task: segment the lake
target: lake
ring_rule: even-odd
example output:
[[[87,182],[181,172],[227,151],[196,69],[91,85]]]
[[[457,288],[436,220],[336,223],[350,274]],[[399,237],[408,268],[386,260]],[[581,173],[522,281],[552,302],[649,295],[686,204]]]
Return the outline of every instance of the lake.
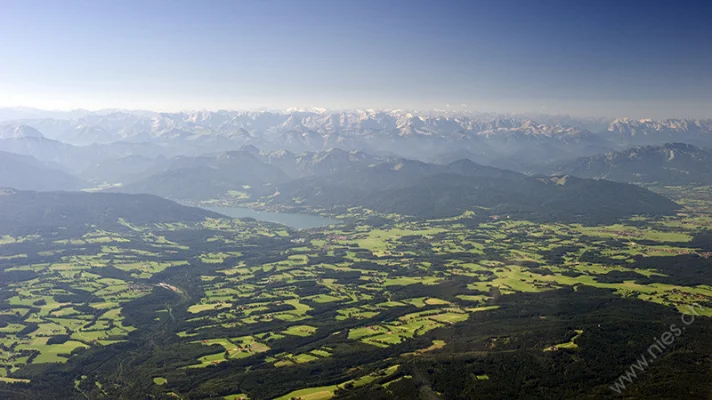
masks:
[[[244,207],[200,207],[204,209],[215,212],[234,218],[253,218],[258,220],[282,224],[297,229],[305,229],[329,226],[333,224],[338,224],[342,222],[338,220],[314,215],[299,213],[287,213],[277,212],[259,211]]]

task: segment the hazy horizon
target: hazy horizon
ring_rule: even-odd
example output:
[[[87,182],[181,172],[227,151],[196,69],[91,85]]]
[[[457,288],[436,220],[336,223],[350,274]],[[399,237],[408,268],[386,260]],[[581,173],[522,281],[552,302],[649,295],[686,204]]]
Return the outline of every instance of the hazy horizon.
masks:
[[[611,114],[607,115],[597,114],[589,114],[591,115],[548,112],[544,110],[499,111],[447,105],[439,108],[431,108],[381,107],[355,107],[333,108],[313,106],[289,107],[219,108],[207,108],[203,107],[187,108],[161,109],[109,107],[103,108],[88,108],[84,107],[72,108],[42,108],[23,105],[5,106],[0,104],[0,110],[14,110],[19,113],[26,112],[35,113],[35,116],[4,118],[0,117],[0,121],[8,121],[38,118],[46,118],[63,119],[70,118],[74,115],[99,114],[112,112],[170,114],[200,112],[269,112],[286,114],[294,112],[311,112],[325,114],[347,112],[395,112],[410,113],[420,116],[427,114],[464,116],[484,119],[513,117],[535,118],[539,116],[555,118],[562,117],[585,120],[610,120],[629,119],[634,121],[680,119],[709,120],[712,116],[704,116],[686,115],[674,116],[666,115],[656,116],[629,114]],[[59,118],[56,114],[69,114],[63,118]]]
[[[485,2],[362,1],[340,2],[275,0],[267,2],[190,2],[186,1],[118,2],[4,2],[0,21],[0,35],[6,39],[0,54],[6,61],[0,68],[0,107],[24,106],[45,109],[145,109],[158,111],[314,107],[334,109],[361,108],[444,109],[448,105],[466,104],[471,111],[506,113],[533,113],[644,118],[712,118],[712,53],[712,28],[707,22],[711,4],[691,1],[684,8],[668,2],[601,2],[574,4],[554,1],[530,2]]]

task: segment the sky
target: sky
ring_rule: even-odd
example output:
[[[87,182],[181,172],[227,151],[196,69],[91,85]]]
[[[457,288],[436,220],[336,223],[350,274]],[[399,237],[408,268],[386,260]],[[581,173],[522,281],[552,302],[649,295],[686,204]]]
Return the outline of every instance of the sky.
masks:
[[[665,1],[469,0],[465,1],[373,0],[192,0],[121,0],[0,0],[0,105],[58,109],[126,108],[165,111],[192,109],[239,109],[303,107],[354,108],[464,109],[491,112],[532,112],[586,116],[677,117],[712,117],[712,1]]]

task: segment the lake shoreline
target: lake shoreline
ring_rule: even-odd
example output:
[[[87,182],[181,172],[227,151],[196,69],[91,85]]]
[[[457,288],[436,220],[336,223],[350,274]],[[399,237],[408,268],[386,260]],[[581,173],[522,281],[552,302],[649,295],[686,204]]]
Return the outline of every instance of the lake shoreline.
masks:
[[[198,205],[199,208],[221,214],[231,218],[251,218],[257,220],[284,225],[293,229],[311,229],[327,227],[333,225],[341,224],[344,222],[335,219],[312,214],[268,211],[257,210],[246,207],[238,207],[210,206]]]

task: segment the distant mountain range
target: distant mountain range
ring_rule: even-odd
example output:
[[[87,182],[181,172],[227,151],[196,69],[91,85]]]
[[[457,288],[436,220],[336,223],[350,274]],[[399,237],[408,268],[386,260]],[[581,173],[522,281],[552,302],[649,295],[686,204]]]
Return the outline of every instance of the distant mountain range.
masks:
[[[644,190],[632,186],[574,178],[594,178],[637,183],[686,183],[709,184],[710,160],[709,151],[687,144],[663,144],[673,139],[702,146],[712,142],[712,120],[581,120],[541,116],[543,123],[517,116],[472,115],[442,112],[419,113],[396,110],[358,110],[331,112],[320,110],[293,110],[286,112],[201,111],[177,113],[132,112],[112,110],[94,113],[78,110],[60,118],[31,118],[0,123],[0,150],[36,158],[0,157],[6,171],[21,171],[14,177],[5,172],[5,184],[25,189],[76,189],[84,179],[87,187],[104,183],[121,184],[119,191],[131,193],[150,193],[173,199],[195,201],[222,198],[256,201],[290,207],[322,207],[361,206],[380,211],[425,216],[453,215],[477,207],[490,213],[548,216],[553,219],[577,220],[584,216],[603,214],[615,218],[633,213],[669,213],[677,207],[674,203]],[[519,172],[556,175],[552,178],[527,176]]]
[[[279,185],[299,178],[327,176],[347,170],[354,170],[390,159],[373,156],[359,151],[348,151],[337,149],[332,149],[322,152],[310,152],[295,154],[285,150],[266,152],[261,152],[254,147],[246,146],[239,150],[194,157],[181,156],[163,161],[154,168],[143,172],[144,178],[125,185],[118,190],[131,193],[150,193],[177,200],[202,200],[226,197],[230,191],[249,193],[252,197],[273,195]],[[112,173],[110,168],[106,173]]]
[[[525,171],[546,161],[555,162],[600,154],[633,146],[681,142],[712,147],[712,120],[680,120],[582,119],[536,115],[497,116],[490,114],[468,114],[439,111],[427,112],[412,112],[400,110],[353,110],[333,112],[321,110],[263,111],[199,111],[175,113],[159,113],[110,110],[93,113],[77,110],[59,119],[56,114],[46,118],[24,118],[0,123],[0,149],[34,155],[47,152],[32,147],[49,147],[48,143],[29,140],[43,138],[78,147],[83,159],[93,151],[120,157],[132,155],[157,156],[193,155],[239,149],[243,146],[251,145],[266,151],[285,149],[294,153],[323,151],[330,148],[358,150],[377,155],[391,155],[420,160],[446,163],[454,160],[453,153],[467,154],[467,158],[482,164]],[[115,149],[117,142],[133,148],[128,152]],[[19,141],[23,144],[5,144],[6,140]],[[36,111],[18,115],[42,115]]]
[[[179,149],[166,145],[147,143],[117,142],[108,144],[74,145],[45,137],[33,128],[23,125],[0,126],[0,150],[13,153],[31,156],[46,163],[50,163],[76,175],[81,175],[88,170],[88,176],[92,176],[92,171],[97,165],[132,156],[151,158],[175,156],[181,154],[200,154],[199,150],[186,147]]]
[[[613,120],[606,131],[610,139],[627,147],[631,144],[642,145],[658,145],[672,142],[693,144],[699,146],[712,146],[712,119],[704,120],[678,119],[654,120],[650,119],[636,120],[626,118]]]
[[[708,185],[712,184],[712,149],[702,149],[692,145],[679,143],[673,143],[660,146],[641,146],[618,152],[612,152],[592,157],[581,158],[571,162],[567,162],[545,171],[549,173],[568,174],[588,178],[604,179],[622,182],[674,185],[689,184]]]
[[[286,151],[261,152],[251,145],[240,150],[193,157],[181,156],[170,158],[149,159],[133,156],[97,165],[92,171],[99,176],[118,176],[131,177],[132,181],[109,190],[127,193],[146,193],[174,200],[189,201],[228,199],[243,203],[254,202],[280,207],[313,209],[326,208],[361,207],[385,213],[394,213],[422,217],[448,217],[474,210],[480,216],[507,215],[541,221],[595,222],[610,221],[637,214],[670,214],[679,208],[674,202],[637,186],[601,180],[582,179],[564,175],[550,177],[534,176],[477,164],[465,159],[442,165],[390,156],[379,157],[359,151],[332,150],[297,154]],[[25,189],[48,190],[60,189],[74,190],[87,186],[81,180],[49,167],[30,157],[8,153],[0,153],[0,185]],[[105,209],[110,218],[113,209]]]
[[[636,214],[669,214],[679,207],[671,201],[637,186],[605,181],[582,179],[569,176],[535,177],[511,171],[480,165],[468,160],[461,160],[443,166],[395,157],[379,157],[356,151],[334,150],[296,155],[287,151],[256,153],[247,149],[198,157],[181,157],[170,160],[162,170],[147,178],[114,190],[133,193],[151,193],[177,200],[207,200],[232,198],[244,202],[257,201],[271,206],[312,209],[321,208],[362,207],[385,213],[396,213],[424,217],[444,217],[458,215],[466,211],[474,211],[482,215],[509,215],[537,220],[596,221],[613,221],[619,218]]]
[[[544,221],[556,220],[573,222],[610,221],[636,214],[668,214],[679,208],[676,204],[663,197],[636,186],[603,181],[580,179],[567,176],[545,177],[533,177],[518,173],[479,165],[465,159],[443,166],[401,159],[390,161],[356,170],[344,170],[326,177],[307,177],[280,185],[277,192],[268,198],[268,202],[298,206],[304,204],[314,207],[362,207],[382,212],[428,217],[446,217],[458,215],[466,211],[473,211],[481,215],[503,215]]]
[[[30,138],[42,138],[43,136],[40,132],[33,128],[27,125],[17,124],[9,124],[0,126],[0,139],[7,139]]]

